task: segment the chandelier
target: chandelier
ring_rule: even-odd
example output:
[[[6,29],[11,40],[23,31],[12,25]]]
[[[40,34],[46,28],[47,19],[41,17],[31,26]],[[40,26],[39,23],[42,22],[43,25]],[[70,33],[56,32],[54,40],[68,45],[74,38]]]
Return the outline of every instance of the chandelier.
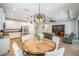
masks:
[[[36,23],[40,23],[45,22],[45,15],[41,13],[40,12],[40,2],[38,8],[39,6],[39,13],[35,14],[34,15],[34,19]]]

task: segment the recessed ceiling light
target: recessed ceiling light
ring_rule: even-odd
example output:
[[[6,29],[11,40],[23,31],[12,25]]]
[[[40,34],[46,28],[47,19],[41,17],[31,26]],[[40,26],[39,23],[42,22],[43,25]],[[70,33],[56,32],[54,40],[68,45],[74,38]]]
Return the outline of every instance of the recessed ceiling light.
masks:
[[[45,9],[49,10],[51,8],[49,6]]]
[[[13,11],[16,11],[15,7],[14,9],[13,7]]]

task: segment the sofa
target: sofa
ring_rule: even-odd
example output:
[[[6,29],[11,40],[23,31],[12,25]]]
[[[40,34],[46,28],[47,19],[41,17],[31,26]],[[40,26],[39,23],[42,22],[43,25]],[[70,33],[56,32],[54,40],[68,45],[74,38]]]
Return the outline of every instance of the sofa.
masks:
[[[72,33],[69,35],[66,34],[63,39],[63,42],[66,43],[72,44],[72,40],[77,38],[74,37],[76,36],[74,35],[76,34]]]
[[[51,33],[43,32],[44,36],[44,38],[48,38],[48,39],[52,40],[53,34]]]

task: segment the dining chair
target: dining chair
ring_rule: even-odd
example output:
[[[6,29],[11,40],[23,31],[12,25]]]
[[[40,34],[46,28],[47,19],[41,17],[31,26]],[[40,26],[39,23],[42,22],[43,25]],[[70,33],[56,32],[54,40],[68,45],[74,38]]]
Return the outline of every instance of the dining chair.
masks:
[[[58,48],[59,43],[60,39],[58,36],[53,36],[52,39],[56,44],[56,46],[55,50],[59,49]]]
[[[22,41],[22,43],[27,40],[34,37],[34,35],[30,34],[26,35],[25,35],[21,37]]]
[[[13,45],[13,49],[15,57],[16,56],[23,56],[22,50],[18,47],[18,46],[14,41]]]
[[[10,39],[11,38],[6,38],[8,37],[4,38],[0,38],[0,55],[6,55],[9,51]]]
[[[11,32],[13,33],[9,33],[10,39],[15,38],[21,37],[21,33],[19,32]]]
[[[61,48],[54,51],[48,52],[45,53],[45,56],[63,56],[64,54],[65,48]]]

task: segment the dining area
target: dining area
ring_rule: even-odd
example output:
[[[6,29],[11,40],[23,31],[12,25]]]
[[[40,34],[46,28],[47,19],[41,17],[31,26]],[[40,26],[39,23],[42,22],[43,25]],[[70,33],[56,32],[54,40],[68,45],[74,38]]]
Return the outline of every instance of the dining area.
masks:
[[[1,11],[1,15],[4,16],[1,21],[2,21],[1,24],[2,25],[1,30],[2,30],[1,33],[2,33],[1,35],[2,37],[0,39],[0,55],[3,56],[63,56],[64,54],[65,48],[63,47],[60,48],[59,45],[60,39],[61,41],[60,36],[54,34],[57,34],[53,31],[51,30],[53,29],[52,26],[53,25],[51,17],[48,16],[42,12],[41,14],[41,10],[44,10],[41,8],[44,4],[38,3],[38,4],[11,4],[11,7],[14,5],[14,7],[18,6],[17,7],[17,8],[21,6],[25,7],[24,8],[17,9],[18,11],[18,13],[16,13],[19,17],[15,18],[14,16],[14,18],[6,17],[4,15],[4,10],[6,10],[10,5],[6,4],[0,4],[3,5],[5,8],[6,6],[6,9],[2,8],[0,9]],[[27,9],[31,10],[32,10],[31,8],[29,9],[28,5],[29,6],[33,8],[34,8],[35,5],[36,7],[35,6],[36,10],[37,10],[39,11],[35,13],[35,10],[33,9],[33,14],[29,11],[30,13],[28,14],[24,12],[27,12]],[[20,18],[19,14],[20,15],[24,17],[26,18],[24,20],[24,18],[21,20],[22,17]],[[16,8],[13,8],[14,9],[10,10],[16,12]],[[59,32],[61,30],[59,26],[58,28]],[[50,4],[52,8],[52,6],[54,4]],[[26,6],[28,7],[26,9],[25,5]],[[27,19],[26,16],[26,15],[28,15]],[[43,33],[43,32],[47,32],[48,33]],[[62,4],[58,4],[56,5],[60,5]],[[19,11],[20,9],[21,11],[21,12]],[[45,4],[46,5],[47,5],[49,4]],[[11,16],[13,17],[12,14]],[[47,10],[46,8],[45,10]],[[21,10],[22,9],[24,10]],[[21,13],[22,12],[24,13]],[[22,14],[24,15],[21,15]],[[32,15],[29,15],[30,14]]]
[[[41,55],[45,54],[45,52],[54,50],[56,46],[55,42],[52,41],[51,43],[51,40],[44,38],[43,41],[39,42],[36,38],[32,38],[27,41],[23,42],[23,47],[24,51],[25,51],[32,54],[37,55]]]
[[[44,34],[39,34],[41,38],[40,39],[41,40],[37,40],[40,38],[36,38],[35,36],[30,38],[30,39],[24,41],[23,44],[23,48],[25,52],[30,53],[33,55],[38,56],[55,56],[53,55],[57,56],[63,56],[65,48],[60,48],[58,49],[59,42],[60,38],[55,36],[52,37],[52,40],[48,39],[49,38],[44,38]],[[59,50],[61,51],[58,51]],[[57,54],[58,55],[56,55],[56,54]]]
[[[17,32],[15,33],[11,34],[13,33],[8,34],[11,36],[9,40],[8,41],[4,41],[6,46],[6,48],[3,44],[2,46],[4,47],[2,47],[5,51],[6,49],[6,52],[2,51],[5,53],[1,55],[4,56],[4,55],[7,56],[5,55],[10,56],[63,56],[64,54],[65,48],[64,47],[60,48],[58,48],[59,43],[60,39],[59,37],[55,36],[52,37],[52,40],[48,39],[49,38],[44,38],[44,34],[37,34],[40,35],[40,40],[38,36],[30,34],[25,34],[27,35],[20,36],[21,33]],[[6,43],[7,42],[9,43]]]

